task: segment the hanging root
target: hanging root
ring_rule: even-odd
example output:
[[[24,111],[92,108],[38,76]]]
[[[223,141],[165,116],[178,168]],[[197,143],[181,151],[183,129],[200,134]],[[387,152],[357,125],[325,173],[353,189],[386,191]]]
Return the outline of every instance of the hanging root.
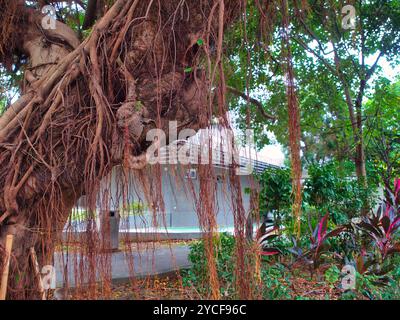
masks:
[[[290,35],[289,24],[290,26],[287,0],[281,0],[281,4],[283,19],[283,42],[285,58],[285,65],[287,93],[289,122],[289,143],[292,168],[292,193],[294,197],[292,208],[294,219],[294,231],[298,238],[300,237],[301,227],[301,219],[302,191],[301,181],[302,169],[300,154],[300,141],[301,137],[300,120],[300,111],[295,86],[292,56],[290,45]]]
[[[0,59],[3,63],[6,68],[10,70],[13,62],[12,58],[12,54],[15,48],[16,44],[18,40],[18,30],[16,29],[18,25],[19,16],[17,12],[18,6],[18,2],[16,1],[0,0],[0,8],[2,9],[0,12],[0,28],[1,32],[0,37]]]
[[[53,253],[72,208],[82,195],[86,195],[86,207],[90,214],[97,209],[101,179],[109,174],[114,165],[124,164],[131,168],[142,169],[145,162],[144,155],[149,145],[145,135],[152,129],[157,128],[168,132],[169,120],[178,121],[178,127],[198,129],[209,125],[214,112],[212,105],[214,88],[218,73],[222,75],[222,41],[224,29],[239,15],[237,1],[210,0],[200,2],[193,0],[155,1],[117,0],[93,28],[91,35],[81,43],[68,27],[58,22],[57,30],[43,30],[40,26],[42,15],[33,9],[25,7],[23,2],[1,0],[1,19],[2,34],[0,38],[0,62],[7,64],[15,52],[23,53],[28,59],[27,72],[23,83],[22,96],[5,113],[0,120],[0,251],[6,235],[12,233],[16,236],[10,295],[15,298],[37,297],[38,292],[32,279],[32,272],[26,258],[31,246],[37,252],[40,265],[53,264]],[[95,270],[96,242],[94,216],[88,218],[88,231],[83,250]],[[210,217],[215,214],[213,202],[201,199],[201,210],[209,229],[215,230],[215,222]],[[214,298],[219,298],[218,278],[215,271],[215,260],[211,249],[207,255],[211,266],[210,280]],[[12,27],[17,22],[19,30],[30,30],[22,35]],[[202,47],[196,44],[201,37],[206,40]],[[95,276],[88,271],[91,284],[96,281]],[[163,207],[162,199],[155,199],[159,207]],[[226,107],[222,97],[220,111]],[[161,194],[160,182],[157,190],[154,194]],[[109,269],[105,268],[105,275],[109,276]],[[189,73],[184,71],[189,67],[193,70]],[[202,65],[205,56],[207,66]],[[212,51],[215,43],[217,51]]]

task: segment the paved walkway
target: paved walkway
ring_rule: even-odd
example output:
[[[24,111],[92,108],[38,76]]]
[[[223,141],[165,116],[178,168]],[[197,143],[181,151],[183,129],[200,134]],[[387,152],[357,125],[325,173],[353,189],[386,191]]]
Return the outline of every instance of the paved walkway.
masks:
[[[176,244],[171,244],[171,246],[163,246],[156,248],[149,248],[140,251],[133,249],[132,256],[129,258],[125,252],[113,252],[111,258],[112,276],[113,282],[122,282],[128,280],[130,276],[130,265],[133,266],[135,277],[143,277],[151,275],[157,275],[169,273],[183,268],[187,268],[191,265],[188,259],[189,249],[188,245]],[[63,270],[67,267],[69,287],[74,287],[75,281],[75,277],[79,275],[79,270],[83,267],[85,271],[84,273],[84,283],[88,282],[87,278],[89,273],[88,271],[89,265],[87,259],[69,252],[68,258],[64,255],[64,261],[61,253],[55,253],[56,277],[56,284],[58,288],[64,287],[65,283]],[[79,266],[77,275],[74,271],[74,266]],[[100,276],[98,273],[95,278],[100,281]],[[101,259],[99,259],[98,266],[101,262]]]

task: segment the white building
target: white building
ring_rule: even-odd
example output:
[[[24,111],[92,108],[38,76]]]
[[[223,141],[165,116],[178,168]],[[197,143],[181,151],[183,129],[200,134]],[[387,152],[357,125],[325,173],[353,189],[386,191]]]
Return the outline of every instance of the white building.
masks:
[[[212,143],[200,143],[208,140],[194,137],[186,141],[178,140],[172,145],[161,148],[158,155],[160,175],[153,177],[155,165],[148,165],[144,172],[132,171],[128,172],[121,167],[115,167],[110,176],[104,179],[102,189],[98,201],[99,210],[109,209],[112,218],[120,216],[119,227],[119,232],[127,232],[135,237],[151,239],[156,236],[180,239],[198,237],[201,233],[196,206],[196,201],[202,201],[203,196],[199,191],[200,185],[198,169],[204,159],[212,159],[212,171],[210,178],[214,187],[207,196],[214,197],[216,223],[220,231],[232,232],[234,227],[231,189],[229,181],[232,172],[239,176],[241,187],[241,193],[244,208],[247,214],[250,207],[250,196],[245,190],[256,186],[253,174],[262,172],[267,166],[280,167],[273,161],[268,162],[256,160],[257,154],[249,148],[239,148],[235,153],[229,146],[214,130],[212,134]],[[162,196],[164,207],[153,211],[154,205],[151,199],[157,189],[162,191],[157,197]],[[180,161],[179,155],[184,154],[189,157],[189,161]],[[160,188],[149,187],[155,180],[159,181]],[[151,181],[144,187],[143,178]],[[233,163],[237,164],[236,169],[232,171]],[[79,230],[86,228],[81,223]]]

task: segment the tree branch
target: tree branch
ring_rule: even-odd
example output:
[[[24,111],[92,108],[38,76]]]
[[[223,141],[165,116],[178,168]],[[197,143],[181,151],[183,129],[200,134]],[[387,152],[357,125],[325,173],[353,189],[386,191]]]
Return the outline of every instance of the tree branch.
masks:
[[[244,99],[244,100],[248,101],[257,107],[257,109],[262,116],[266,119],[274,121],[278,119],[274,116],[269,114],[265,111],[261,102],[251,97],[235,88],[228,86],[226,86],[226,89],[233,94]]]
[[[292,37],[292,39],[303,47],[303,48],[311,53],[323,63],[324,63],[327,68],[336,75],[336,71],[337,72],[334,67],[330,64],[328,60],[327,60],[322,56],[316,52],[316,51],[311,48],[303,41],[298,38]]]

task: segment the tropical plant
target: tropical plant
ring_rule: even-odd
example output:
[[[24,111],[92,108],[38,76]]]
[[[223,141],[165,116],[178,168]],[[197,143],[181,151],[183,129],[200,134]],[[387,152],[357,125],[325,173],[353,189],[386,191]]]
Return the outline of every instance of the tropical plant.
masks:
[[[328,226],[329,212],[322,217],[315,228],[312,232],[309,238],[310,241],[309,248],[305,251],[297,245],[297,241],[295,237],[292,237],[293,247],[289,248],[289,252],[293,253],[297,257],[298,261],[305,263],[310,266],[312,266],[314,270],[322,266],[323,262],[323,254],[327,253],[330,249],[330,245],[327,240],[332,237],[338,236],[342,232],[345,230],[345,226],[340,226],[328,232],[327,228]]]
[[[330,268],[325,271],[325,278],[326,282],[328,282],[331,287],[334,287],[336,283],[340,280],[341,275],[341,271],[339,269],[336,265],[332,265]]]
[[[387,194],[390,195],[391,203],[386,200],[381,204],[376,213],[372,213],[368,216],[353,221],[345,226],[347,235],[352,239],[350,248],[347,253],[345,259],[345,264],[354,266],[357,273],[357,291],[372,300],[383,295],[382,285],[389,289],[395,294],[397,290],[393,282],[394,278],[393,271],[396,267],[395,253],[400,252],[400,244],[398,240],[397,234],[400,228],[400,215],[398,203],[400,189],[397,178],[394,186],[395,194],[392,194],[390,190],[386,190]]]
[[[272,226],[274,227],[267,228],[263,228],[264,232],[259,234],[257,241],[257,246],[258,244],[259,251],[262,256],[271,256],[279,254],[283,253],[282,252],[279,248],[275,246],[271,246],[275,238],[276,239],[279,235],[279,227],[277,226]]]
[[[395,237],[400,228],[400,208],[399,204],[400,194],[400,179],[396,179],[394,189],[396,194],[392,194],[390,190],[385,190],[392,202],[384,201],[379,207],[376,213],[366,217],[363,217],[361,222],[357,224],[357,227],[361,229],[366,235],[372,239],[384,260],[387,256],[396,252],[400,252],[400,244]]]

